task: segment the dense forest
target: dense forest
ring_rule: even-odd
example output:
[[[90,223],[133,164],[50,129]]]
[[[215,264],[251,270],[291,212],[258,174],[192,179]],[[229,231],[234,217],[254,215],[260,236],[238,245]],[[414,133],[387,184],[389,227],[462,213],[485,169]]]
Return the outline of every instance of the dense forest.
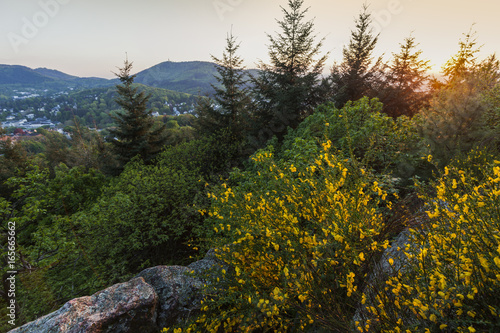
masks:
[[[197,98],[193,115],[151,117],[154,111],[166,111],[165,101],[177,98],[134,82],[132,62],[125,61],[118,74],[117,87],[60,97],[70,105],[77,99],[88,102],[87,114],[74,114],[80,118],[69,126],[70,137],[43,129],[36,138],[14,142],[9,139],[0,141],[0,246],[4,284],[0,293],[0,331],[11,329],[6,313],[10,298],[6,281],[9,270],[17,270],[16,326],[58,309],[65,302],[129,279],[145,268],[157,265],[183,265],[202,257],[211,248],[229,268],[222,279],[211,275],[200,312],[165,332],[494,332],[500,329],[500,171],[500,63],[494,55],[481,59],[475,31],[465,32],[436,80],[429,74],[430,66],[413,35],[409,35],[387,63],[374,55],[379,37],[371,32],[372,18],[366,5],[356,18],[341,61],[334,63],[322,54],[322,40],[318,40],[303,0],[290,0],[277,21],[279,32],[268,36],[268,62],[261,62],[252,76],[246,74],[237,38],[229,33],[220,56],[212,56],[218,72],[213,96]],[[374,282],[369,276],[390,246],[399,247],[405,264],[387,260],[387,273]],[[111,124],[109,135],[93,130],[93,122]],[[14,252],[9,227],[15,223]],[[403,244],[393,241],[402,235],[407,235]],[[331,75],[321,75],[331,65]]]

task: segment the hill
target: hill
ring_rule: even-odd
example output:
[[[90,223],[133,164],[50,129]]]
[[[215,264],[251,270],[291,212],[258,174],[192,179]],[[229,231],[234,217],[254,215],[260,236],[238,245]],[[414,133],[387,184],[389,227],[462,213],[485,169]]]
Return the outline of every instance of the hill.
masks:
[[[175,62],[167,61],[154,66],[138,73],[136,78],[136,82],[141,83],[145,85],[194,94],[209,94],[213,92],[211,84],[217,85],[217,82],[214,76],[217,72],[214,64],[209,62],[196,61],[186,62]]]
[[[14,65],[0,65],[0,84],[17,85],[37,85],[56,81],[53,77],[42,74],[30,68],[24,66]]]
[[[214,63],[200,61],[178,62],[167,61],[154,66],[138,73],[135,82],[152,87],[196,95],[211,95],[213,92],[212,84],[216,86],[219,84],[215,77],[218,73]],[[33,88],[38,90],[43,89],[47,89],[54,90],[71,88],[78,89],[89,89],[114,86],[119,83],[117,79],[110,80],[101,78],[89,77],[86,78],[70,75],[57,70],[44,68],[32,69],[26,66],[12,65],[0,65],[0,92],[6,95],[13,95],[12,89],[20,89]],[[257,73],[257,70],[247,70],[248,75]]]
[[[20,89],[32,88],[39,89],[64,89],[69,87],[74,88],[86,88],[109,87],[115,85],[117,81],[100,78],[84,78],[70,75],[57,70],[42,68],[32,69],[26,66],[14,65],[4,65],[0,64],[0,87],[4,89],[14,87]]]

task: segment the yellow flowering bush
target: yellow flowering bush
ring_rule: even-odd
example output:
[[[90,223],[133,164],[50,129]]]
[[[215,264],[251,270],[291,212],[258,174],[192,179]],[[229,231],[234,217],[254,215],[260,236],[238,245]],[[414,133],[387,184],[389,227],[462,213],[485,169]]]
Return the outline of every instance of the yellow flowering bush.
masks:
[[[379,209],[386,206],[387,194],[377,181],[361,168],[331,152],[331,142],[327,141],[313,154],[297,154],[297,159],[280,160],[275,157],[271,149],[257,152],[252,159],[253,165],[245,172],[234,173],[231,178],[239,184],[235,188],[230,187],[231,180],[224,184],[220,192],[208,194],[213,201],[211,208],[201,214],[207,214],[214,233],[205,235],[214,240],[217,256],[231,268],[223,272],[225,276],[207,284],[207,295],[202,305],[202,314],[184,331],[272,331],[281,332],[295,330],[302,331],[310,327],[323,327],[345,331],[350,327],[352,316],[358,303],[369,264],[374,256],[389,245],[380,239],[384,219]],[[303,156],[312,156],[307,161]]]
[[[473,153],[466,161],[446,167],[442,175],[433,183],[434,195],[424,195],[427,220],[418,228],[413,228],[408,243],[403,250],[408,264],[385,280],[385,288],[376,291],[370,302],[365,302],[365,309],[373,323],[383,332],[500,332],[500,161],[489,162],[479,153]],[[361,321],[357,331],[364,332],[372,332],[365,329]]]

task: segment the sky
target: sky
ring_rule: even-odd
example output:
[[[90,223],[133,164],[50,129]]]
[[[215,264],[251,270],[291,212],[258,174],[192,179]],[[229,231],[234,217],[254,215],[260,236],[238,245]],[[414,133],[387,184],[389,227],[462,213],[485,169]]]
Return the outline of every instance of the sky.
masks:
[[[224,50],[226,34],[231,31],[240,43],[239,55],[244,59],[247,68],[254,68],[259,61],[268,62],[268,34],[275,36],[279,29],[276,20],[283,17],[280,6],[287,8],[288,0],[0,0],[0,64],[21,65],[33,68],[44,67],[79,76],[112,78],[127,56],[134,65],[133,71],[137,72],[146,69],[164,61],[211,61],[211,54],[219,58]],[[389,59],[392,53],[398,52],[400,43],[412,33],[419,45],[423,58],[430,61],[436,72],[458,49],[458,41],[470,30],[476,31],[478,44],[483,45],[481,57],[500,52],[500,21],[497,16],[500,11],[500,1],[496,0],[317,0],[305,0],[303,8],[308,8],[306,20],[314,20],[317,41],[324,38],[322,51],[329,54],[327,67],[342,60],[342,49],[349,41],[351,31],[364,3],[368,4],[372,15],[374,32],[381,34],[374,55]]]

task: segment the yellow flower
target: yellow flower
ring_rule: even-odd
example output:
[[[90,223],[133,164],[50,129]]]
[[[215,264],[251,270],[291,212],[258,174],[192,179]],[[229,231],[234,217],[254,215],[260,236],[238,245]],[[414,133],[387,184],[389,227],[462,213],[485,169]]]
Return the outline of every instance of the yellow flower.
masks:
[[[494,260],[495,263],[498,268],[500,268],[500,259],[499,257],[495,257]]]

